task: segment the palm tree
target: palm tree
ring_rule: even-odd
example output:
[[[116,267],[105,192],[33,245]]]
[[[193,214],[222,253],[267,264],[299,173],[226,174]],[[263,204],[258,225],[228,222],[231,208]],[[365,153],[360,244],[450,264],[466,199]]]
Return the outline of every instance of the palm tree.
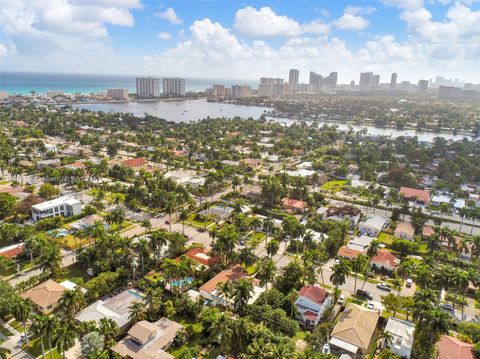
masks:
[[[141,302],[133,302],[129,307],[129,319],[132,324],[134,324],[142,320],[146,320],[146,307],[145,303]]]
[[[261,260],[258,267],[257,276],[261,281],[262,284],[266,284],[265,285],[268,290],[268,283],[273,281],[276,271],[276,267],[274,261],[271,259],[266,257]]]
[[[188,218],[188,211],[184,210],[183,209],[180,213],[179,218],[182,222],[182,233],[185,234],[185,222]]]
[[[150,257],[150,249],[149,242],[144,238],[142,238],[138,240],[138,241],[135,245],[135,246],[140,253],[141,267],[142,274],[143,273],[145,273],[144,266],[145,260],[145,256]]]
[[[34,334],[38,335],[40,337],[42,354],[42,358],[45,359],[45,358],[44,335],[47,334],[47,327],[49,324],[48,322],[49,320],[47,316],[42,314],[35,314],[33,318],[33,320],[31,328]]]
[[[72,290],[65,291],[60,299],[60,308],[67,314],[68,318],[72,319],[75,315],[86,303],[84,294],[78,286],[76,289]]]
[[[289,303],[290,311],[290,318],[293,318],[295,313],[296,307],[296,302],[299,296],[299,294],[297,290],[295,289],[291,289],[285,297],[284,300]]]
[[[56,328],[53,337],[53,343],[62,354],[63,358],[65,359],[65,353],[67,350],[75,345],[75,340],[76,336],[75,331],[71,329],[68,325],[61,325]]]
[[[109,318],[101,318],[99,322],[99,332],[105,336],[105,341],[107,342],[114,339],[120,332],[120,329],[117,324],[113,319]]]
[[[152,229],[152,225],[149,219],[146,219],[142,221],[141,226],[145,229],[145,233],[146,233]]]
[[[430,345],[433,346],[440,336],[444,335],[448,333],[451,327],[451,318],[449,314],[442,310],[438,308],[434,308],[426,313],[423,320],[423,326],[422,327],[430,333]]]
[[[11,353],[11,350],[6,348],[0,347],[0,359],[6,359],[8,358],[10,353]]]
[[[244,278],[241,278],[233,284],[232,296],[234,300],[234,311],[242,310],[248,301],[252,296],[254,291],[254,287],[252,281]]]
[[[154,255],[157,265],[160,263],[160,256],[162,248],[167,245],[168,242],[167,237],[167,233],[161,230],[154,232],[150,234],[150,241],[149,243],[151,247],[153,255]]]
[[[335,287],[337,290],[340,285],[342,285],[346,282],[346,278],[349,276],[351,266],[349,261],[347,259],[343,258],[339,258],[337,263],[333,265],[332,272],[330,279],[331,282]]]
[[[26,344],[28,345],[29,343],[28,334],[27,330],[26,323],[31,313],[32,309],[32,303],[28,300],[23,299],[16,301],[13,307],[13,314],[16,319],[21,322],[22,322],[26,340]]]
[[[52,315],[48,315],[47,317],[46,315],[45,326],[45,330],[48,336],[48,340],[49,348],[50,359],[53,359],[52,348],[52,336],[57,328],[59,324],[58,318],[56,316]]]
[[[364,270],[365,266],[368,262],[368,257],[367,257],[362,254],[361,254],[351,262],[351,268],[354,274],[354,293],[356,293],[357,285],[357,278],[358,274]]]
[[[263,230],[264,230],[266,235],[265,238],[265,246],[267,246],[268,238],[269,234],[273,231],[275,227],[275,223],[272,217],[270,215],[263,220]]]

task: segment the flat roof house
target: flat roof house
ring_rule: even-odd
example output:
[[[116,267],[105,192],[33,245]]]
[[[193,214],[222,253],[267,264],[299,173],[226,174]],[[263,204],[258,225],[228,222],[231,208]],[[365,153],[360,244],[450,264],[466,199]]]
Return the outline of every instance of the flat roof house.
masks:
[[[356,304],[350,303],[342,314],[340,318],[331,333],[330,344],[333,352],[337,354],[345,353],[356,357],[357,354],[362,355],[366,354],[372,340],[377,324],[379,317],[379,313],[375,311]]]
[[[370,215],[363,221],[359,223],[358,227],[359,233],[373,237],[377,237],[380,233],[388,224],[388,219],[382,216],[376,215]]]
[[[395,354],[402,358],[410,359],[413,342],[415,329],[415,324],[411,322],[405,321],[394,317],[390,317],[385,328],[385,332],[391,333],[392,340],[383,342],[383,346],[390,348],[390,351]]]
[[[166,352],[177,336],[178,332],[184,327],[173,320],[162,318],[154,323],[143,320],[137,323],[128,331],[128,335],[110,349],[119,355],[123,358],[138,359],[173,359],[174,356]]]
[[[30,299],[34,305],[37,311],[44,314],[48,314],[52,312],[58,308],[60,300],[63,295],[68,289],[60,284],[50,279],[28,290],[20,295],[25,299]]]
[[[300,289],[298,297],[295,304],[297,313],[297,319],[308,328],[313,328],[317,326],[321,319],[326,309],[332,305],[333,297],[330,293],[315,284],[314,286],[305,286]]]
[[[74,198],[69,196],[62,196],[62,197],[36,204],[32,206],[32,221],[38,221],[47,218],[57,216],[61,216],[68,217],[78,215],[81,213],[81,202]]]
[[[119,328],[123,328],[127,326],[130,321],[129,318],[130,313],[129,308],[130,305],[137,302],[143,301],[143,298],[142,294],[135,290],[131,289],[121,291],[117,294],[109,295],[103,297],[90,305],[77,314],[76,318],[79,322],[94,321],[98,324],[101,318],[109,318],[116,322]]]

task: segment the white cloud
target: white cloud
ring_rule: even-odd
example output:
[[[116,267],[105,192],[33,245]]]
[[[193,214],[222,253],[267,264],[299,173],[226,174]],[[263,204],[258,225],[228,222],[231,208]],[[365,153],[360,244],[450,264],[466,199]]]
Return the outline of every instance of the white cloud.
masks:
[[[159,37],[157,38],[164,40],[168,40],[172,38],[172,35],[170,33],[166,32],[160,32],[157,36]]]
[[[7,47],[4,45],[0,43],[0,58],[7,56],[8,50],[7,52]]]
[[[248,6],[238,10],[235,15],[234,28],[236,32],[242,35],[250,37],[260,37],[264,38],[275,37],[293,37],[307,33],[319,35],[324,35],[329,33],[329,26],[318,19],[309,23],[301,24],[285,15],[278,15],[269,7],[263,7],[258,10],[252,7]]]
[[[423,0],[381,0],[384,5],[390,6],[394,6],[399,8],[408,9],[412,9],[421,8],[424,4]]]
[[[175,25],[180,25],[183,23],[181,19],[178,17],[175,11],[172,7],[170,7],[165,10],[166,11],[156,13],[156,16],[162,19],[166,20]]]
[[[357,14],[361,13],[361,8],[355,7],[347,7],[344,12],[342,16],[333,22],[333,25],[337,28],[341,30],[352,31],[359,31],[363,30],[369,26],[369,21],[363,17]]]
[[[107,26],[112,25],[133,27],[134,19],[131,10],[141,8],[140,0],[122,0],[118,1],[108,0],[17,0],[13,1],[5,0],[0,0],[0,30],[9,46],[9,55],[5,60],[19,69],[32,69],[32,67],[39,69],[54,64],[56,70],[62,70],[67,67],[72,70],[87,64],[96,65],[100,68],[104,65],[109,66],[107,59],[112,51]]]

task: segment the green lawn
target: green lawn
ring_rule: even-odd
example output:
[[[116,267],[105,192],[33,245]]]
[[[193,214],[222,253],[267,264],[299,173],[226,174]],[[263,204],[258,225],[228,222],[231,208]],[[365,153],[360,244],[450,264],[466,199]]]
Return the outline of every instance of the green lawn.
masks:
[[[386,245],[390,245],[393,241],[394,238],[393,235],[389,234],[385,232],[381,232],[378,237],[378,240]]]
[[[43,356],[42,355],[41,342],[39,338],[33,338],[29,341],[29,345],[24,344],[22,347],[25,350],[35,358]],[[56,348],[52,350],[52,355],[53,359],[60,359],[64,357],[58,352]],[[48,346],[48,339],[44,338],[45,357],[50,358]]]
[[[162,280],[163,278],[163,277],[160,273],[153,271],[151,272],[149,272],[146,276],[145,274],[145,279],[146,279],[151,282],[155,284]]]
[[[94,239],[89,237],[90,238],[82,238],[76,237],[70,234],[61,239],[60,237],[59,241],[69,249],[73,250],[79,248],[79,246],[82,247],[94,241]]]
[[[346,184],[347,184],[347,180],[332,180],[334,181],[329,181],[325,183],[320,187],[321,189],[333,192],[337,192],[341,191]]]
[[[205,221],[200,220],[197,218],[195,213],[194,213],[190,215],[189,216],[185,222],[186,225],[189,225],[196,228],[205,228],[205,224],[207,227],[214,223],[214,221],[210,219],[206,218],[206,224]],[[181,221],[178,222],[181,223]]]
[[[8,329],[2,326],[0,326],[0,334],[1,334],[6,337],[9,337],[13,335]]]
[[[75,283],[80,285],[85,283],[90,279],[87,274],[85,269],[81,268],[79,265],[75,264],[72,265],[64,268],[65,272],[64,274],[60,275],[57,279],[57,281],[60,281],[69,280]]]
[[[24,332],[24,329],[23,324],[14,319],[10,322],[8,324],[19,332],[22,333]],[[28,327],[28,324],[27,325]]]

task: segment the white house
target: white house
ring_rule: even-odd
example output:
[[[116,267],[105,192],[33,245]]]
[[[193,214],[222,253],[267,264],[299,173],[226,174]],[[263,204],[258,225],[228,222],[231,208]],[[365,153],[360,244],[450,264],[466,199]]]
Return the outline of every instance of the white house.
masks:
[[[375,239],[366,235],[362,235],[360,236],[356,236],[354,237],[348,242],[347,246],[350,250],[351,249],[364,253],[366,253],[367,252],[368,248],[371,244],[373,241]]]
[[[32,217],[33,221],[38,221],[47,218],[57,216],[61,216],[68,217],[77,215],[81,213],[81,202],[74,198],[69,196],[64,196],[52,200],[33,205],[32,208]]]
[[[415,329],[415,325],[413,323],[395,318],[390,316],[384,331],[390,333],[392,340],[383,342],[383,347],[388,347],[392,353],[397,355],[402,358],[410,358],[412,348]]]
[[[363,221],[359,223],[358,229],[360,234],[369,235],[367,236],[377,237],[380,233],[388,224],[388,219],[382,216],[376,215],[370,215]]]
[[[332,305],[333,297],[330,293],[316,285],[314,286],[305,286],[300,289],[298,297],[296,301],[297,319],[301,321],[307,328],[313,328],[318,325],[326,309]]]

